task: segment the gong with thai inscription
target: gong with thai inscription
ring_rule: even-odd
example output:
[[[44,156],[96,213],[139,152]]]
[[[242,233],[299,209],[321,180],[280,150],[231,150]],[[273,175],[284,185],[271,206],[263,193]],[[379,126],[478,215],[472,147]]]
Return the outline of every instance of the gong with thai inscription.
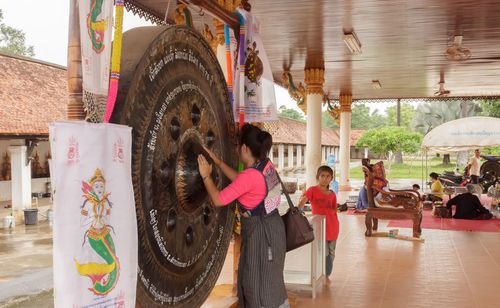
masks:
[[[234,208],[230,206],[218,208],[212,206],[198,171],[197,156],[203,153],[203,145],[209,148],[226,162],[233,166],[237,163],[235,128],[225,80],[216,58],[203,38],[192,30],[184,27],[142,27],[124,33],[120,88],[112,122],[129,125],[133,128],[132,173],[134,187],[139,238],[139,258],[137,304],[143,307],[165,306],[180,307],[196,307],[202,304],[214,286],[226,257],[234,220]],[[215,166],[212,177],[219,188],[224,188],[229,182]]]

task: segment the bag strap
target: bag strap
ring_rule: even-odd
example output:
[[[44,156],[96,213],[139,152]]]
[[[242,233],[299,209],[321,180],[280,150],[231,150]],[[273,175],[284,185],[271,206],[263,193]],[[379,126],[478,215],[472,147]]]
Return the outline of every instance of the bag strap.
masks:
[[[279,182],[281,183],[282,191],[285,195],[289,206],[292,211],[295,207],[281,179],[278,173],[279,172],[276,172]]]

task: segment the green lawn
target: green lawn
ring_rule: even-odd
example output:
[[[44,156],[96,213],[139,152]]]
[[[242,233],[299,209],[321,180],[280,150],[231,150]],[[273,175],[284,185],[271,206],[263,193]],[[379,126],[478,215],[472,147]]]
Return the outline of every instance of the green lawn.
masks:
[[[422,176],[422,162],[419,158],[411,160],[405,158],[403,164],[392,164],[389,171],[389,166],[386,160],[384,160],[384,164],[386,171],[387,176],[389,180],[394,179],[420,179]],[[427,175],[425,172],[425,160],[423,166],[424,174],[424,178],[427,179],[429,173],[434,172],[441,173],[445,170],[451,171],[455,169],[455,162],[453,161],[448,165],[442,165],[442,158],[429,158],[427,163],[428,167]],[[364,177],[361,167],[355,167],[350,169],[350,178],[355,179],[363,179]],[[379,160],[372,160],[372,164],[373,163]]]

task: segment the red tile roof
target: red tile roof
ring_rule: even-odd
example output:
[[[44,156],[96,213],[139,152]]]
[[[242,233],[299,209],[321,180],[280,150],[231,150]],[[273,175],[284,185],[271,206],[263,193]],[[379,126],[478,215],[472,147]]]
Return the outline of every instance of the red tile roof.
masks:
[[[351,146],[355,146],[357,142],[362,136],[364,134],[365,130],[359,130],[351,129],[350,140],[350,144]]]
[[[278,143],[289,144],[299,144],[306,145],[306,123],[296,120],[280,116],[279,121],[269,122],[265,122],[263,125],[265,130],[271,133],[273,137],[273,143],[280,144]],[[340,144],[339,129],[322,128],[322,145],[329,146],[339,146]],[[355,145],[357,141],[362,135],[364,131],[362,130],[351,130],[351,137],[350,144]]]
[[[0,135],[48,135],[48,124],[55,120],[66,118],[67,93],[67,69],[61,66],[1,52],[0,59]]]

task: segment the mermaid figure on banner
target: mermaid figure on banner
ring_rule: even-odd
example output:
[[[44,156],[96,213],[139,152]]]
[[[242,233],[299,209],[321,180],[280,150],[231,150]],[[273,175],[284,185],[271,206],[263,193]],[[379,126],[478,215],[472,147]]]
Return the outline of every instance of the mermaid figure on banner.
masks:
[[[120,266],[116,255],[114,242],[111,235],[112,227],[109,222],[111,212],[112,204],[109,200],[110,193],[106,193],[105,186],[106,181],[100,169],[98,167],[88,182],[82,181],[82,191],[85,199],[81,207],[81,227],[89,228],[85,232],[81,258],[86,263],[80,263],[75,259],[76,269],[81,276],[86,276],[92,280],[92,287],[88,289],[96,295],[105,295],[112,291],[118,282],[119,272]]]

